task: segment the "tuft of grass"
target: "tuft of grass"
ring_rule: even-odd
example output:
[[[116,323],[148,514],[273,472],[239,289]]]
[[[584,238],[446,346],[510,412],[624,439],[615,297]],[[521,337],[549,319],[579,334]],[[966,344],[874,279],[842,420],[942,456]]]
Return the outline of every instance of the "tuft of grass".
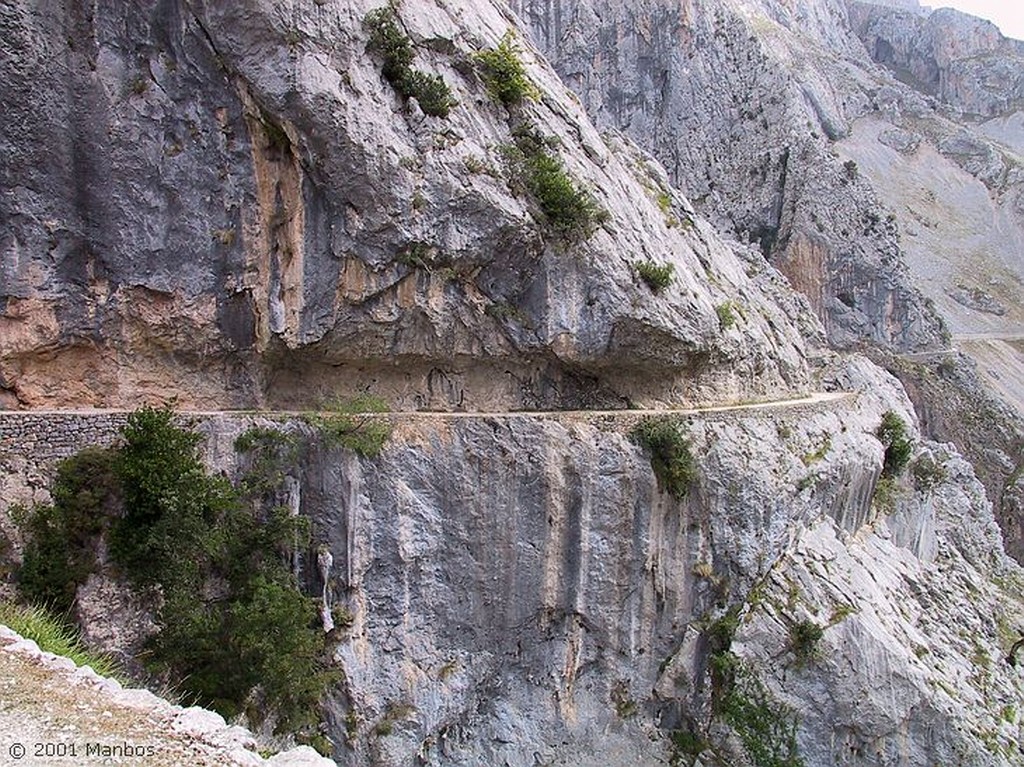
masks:
[[[716,313],[718,317],[721,330],[728,329],[736,324],[736,316],[733,304],[730,302],[725,302],[716,306]]]
[[[659,265],[650,260],[636,262],[635,267],[637,272],[641,278],[653,292],[659,293],[670,285],[672,281],[674,273],[674,264],[669,264]]]
[[[44,608],[36,606],[24,606],[5,601],[0,601],[0,624],[4,624],[25,638],[34,641],[44,651],[69,658],[79,666],[90,666],[98,675],[123,679],[120,668],[110,656],[88,650],[82,643],[78,631],[66,622]]]
[[[645,418],[631,431],[630,438],[649,453],[652,468],[658,481],[659,488],[678,500],[684,498],[698,478],[698,468],[696,460],[692,453],[690,442],[683,433],[681,426],[677,419],[667,418]]]
[[[805,466],[810,466],[824,459],[831,449],[832,445],[831,436],[826,434],[819,448],[800,457]]]
[[[490,96],[506,106],[514,106],[528,100],[535,100],[538,95],[537,89],[531,82],[519,57],[520,51],[514,30],[509,29],[501,39],[497,47],[477,53],[474,58],[487,91]]]
[[[610,697],[615,709],[618,718],[623,719],[629,719],[636,715],[638,711],[638,703],[630,696],[628,684],[625,680],[618,680],[611,690]]]
[[[829,627],[837,625],[850,616],[859,612],[860,609],[851,604],[839,604],[833,609],[828,622]]]

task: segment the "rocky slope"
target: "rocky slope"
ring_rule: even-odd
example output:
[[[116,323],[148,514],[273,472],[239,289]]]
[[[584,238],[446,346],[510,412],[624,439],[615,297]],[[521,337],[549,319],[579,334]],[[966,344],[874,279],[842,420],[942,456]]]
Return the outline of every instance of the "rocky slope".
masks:
[[[73,662],[40,650],[37,645],[4,627],[0,629],[0,666],[3,670],[3,710],[0,714],[0,737],[3,741],[5,757],[13,757],[12,763],[39,767],[52,764],[101,765],[115,763],[143,763],[157,767],[173,767],[186,764],[198,767],[237,767],[268,764],[280,767],[323,767],[334,764],[308,747],[300,747],[263,759],[257,752],[254,736],[239,727],[228,727],[222,718],[209,711],[172,705],[145,690],[123,688],[116,680],[101,677],[86,666],[76,668]]]
[[[520,415],[452,418],[439,413],[395,417],[396,431],[378,459],[367,459],[316,444],[288,469],[283,503],[311,519],[313,540],[299,567],[307,588],[353,616],[336,654],[344,679],[326,704],[335,760],[341,765],[653,765],[693,757],[703,766],[751,764],[750,738],[783,748],[792,725],[801,765],[1017,765],[1024,677],[1002,660],[1024,625],[1020,568],[1005,556],[991,509],[970,469],[949,447],[919,441],[907,474],[895,483],[880,482],[884,448],[873,434],[884,411],[914,417],[900,385],[865,360],[849,360],[826,371],[826,385],[855,394],[836,402],[694,414],[682,421],[700,470],[685,499],[662,492],[645,453],[627,435],[644,413]],[[229,475],[239,469],[236,438],[254,424],[308,434],[309,426],[295,419],[235,414],[202,417],[208,464]],[[51,428],[78,434],[61,449],[113,439],[115,422],[105,415],[54,415]],[[722,713],[723,680],[715,674],[723,656],[743,665],[741,708],[768,723],[752,729],[743,717]],[[821,639],[801,645],[794,627],[809,624],[821,629]],[[25,476],[46,476],[51,460],[36,460],[21,469]],[[4,496],[15,500],[33,489],[8,485]],[[12,455],[31,435],[4,444]],[[0,423],[10,425],[30,415],[9,414]]]
[[[370,390],[409,410],[620,407],[619,415],[397,416],[394,437],[375,460],[317,444],[289,469],[282,505],[310,518],[314,542],[298,564],[305,587],[353,616],[336,658],[345,675],[325,706],[335,759],[342,765],[764,765],[795,746],[790,765],[1018,765],[1024,678],[1001,660],[1024,626],[1017,565],[1007,558],[983,488],[953,448],[926,439],[901,384],[865,359],[827,353],[817,311],[831,340],[909,350],[943,345],[942,327],[908,281],[894,224],[865,176],[829,152],[856,114],[871,112],[872,64],[842,5],[822,0],[797,7],[756,2],[516,5],[582,99],[582,106],[523,35],[521,58],[539,97],[511,110],[491,100],[472,57],[518,23],[500,4],[407,0],[397,8],[421,69],[443,75],[459,102],[442,118],[395,94],[368,45],[367,0],[103,3],[57,9],[26,0],[0,7],[1,80],[14,115],[0,127],[4,221],[0,372],[7,406],[127,405],[175,394],[183,406],[308,406],[323,395]],[[54,452],[114,438],[108,415],[0,414],[3,504],[42,499]],[[811,406],[694,414],[681,421],[699,471],[685,498],[665,493],[629,429],[645,415],[624,407],[782,398],[820,387],[852,396]],[[587,237],[562,237],[505,163],[525,125],[608,214]],[[235,438],[254,423],[308,433],[301,420],[225,414],[204,419],[208,466],[229,476],[239,469]],[[915,441],[908,473],[882,477],[886,452],[876,433],[885,412],[898,413]],[[621,133],[595,129],[584,105],[603,123],[655,138],[669,172]],[[640,261],[674,265],[672,284],[657,294],[639,276]],[[793,294],[765,256],[788,270],[811,304]],[[747,241],[724,240],[697,209]]]

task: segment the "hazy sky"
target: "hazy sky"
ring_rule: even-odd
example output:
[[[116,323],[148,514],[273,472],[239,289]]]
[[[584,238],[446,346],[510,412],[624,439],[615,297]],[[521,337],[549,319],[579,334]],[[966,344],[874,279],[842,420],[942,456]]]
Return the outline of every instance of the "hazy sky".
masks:
[[[1024,3],[1019,0],[921,0],[921,5],[937,8],[942,7],[952,7],[960,10],[989,20],[999,26],[1004,35],[1018,39],[1024,40]]]

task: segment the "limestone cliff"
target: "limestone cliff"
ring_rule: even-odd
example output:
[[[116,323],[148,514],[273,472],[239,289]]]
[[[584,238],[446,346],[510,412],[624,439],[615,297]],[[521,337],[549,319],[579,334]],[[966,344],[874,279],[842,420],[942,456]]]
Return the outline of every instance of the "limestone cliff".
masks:
[[[868,183],[832,155],[830,144],[849,133],[851,120],[873,108],[868,56],[847,24],[845,6],[834,0],[817,0],[797,4],[753,1],[616,3],[597,0],[542,2],[518,0],[512,4],[565,80],[578,92],[598,124],[623,130],[655,154],[701,212],[740,237],[756,243],[809,299],[836,344],[852,345],[865,340],[903,350],[932,347],[942,343],[942,324],[913,287],[901,261],[898,230]]]
[[[0,128],[4,221],[0,291],[0,381],[8,406],[115,405],[176,395],[181,405],[228,406],[307,404],[318,395],[371,388],[396,403],[413,407],[545,406],[742,398],[807,388],[803,334],[817,331],[759,257],[720,239],[668,185],[660,168],[620,136],[601,136],[543,59],[527,50],[523,62],[543,97],[511,112],[488,97],[471,55],[497,42],[513,19],[496,4],[410,4],[400,15],[421,67],[444,77],[458,102],[446,118],[430,116],[400,97],[382,76],[380,59],[367,50],[369,0],[344,2],[200,4],[181,1],[51,7],[22,1],[0,9],[4,100],[11,112]],[[556,151],[568,174],[610,216],[592,235],[567,244],[550,235],[536,206],[517,189],[503,158],[523,125],[539,133]],[[657,296],[636,274],[641,261],[673,265],[676,281]],[[738,321],[723,328],[722,307],[734,308]]]
[[[760,242],[765,253],[809,299],[836,344],[870,343],[897,352],[948,347],[952,342],[939,331],[937,316],[954,332],[953,344],[969,356],[883,358],[920,396],[915,397],[933,438],[954,441],[977,466],[1015,556],[1024,556],[1018,511],[1023,506],[1018,482],[1024,450],[1024,360],[1019,345],[1024,332],[1024,187],[1022,183],[1021,42],[1004,39],[992,24],[948,9],[931,13],[912,2],[880,3],[817,1],[792,4],[755,0],[689,3],[538,2],[519,0],[512,4],[563,77],[578,93],[599,124],[623,130],[659,157],[702,213],[742,237]]]
[[[1003,661],[1024,620],[1020,568],[1006,557],[988,504],[969,467],[946,446],[919,442],[908,475],[894,483],[880,482],[884,449],[873,433],[884,411],[913,418],[899,384],[862,359],[830,368],[825,381],[849,396],[816,404],[695,413],[683,419],[699,465],[698,479],[683,500],[661,492],[646,454],[626,436],[642,413],[463,416],[424,414],[395,416],[396,432],[378,459],[365,459],[315,443],[288,471],[288,505],[311,520],[314,540],[298,566],[309,590],[352,615],[335,656],[345,674],[326,706],[335,759],[340,765],[653,765],[676,759],[706,767],[749,764],[751,736],[781,748],[792,725],[798,762],[811,767],[842,765],[1018,765],[1023,674]],[[114,437],[119,415],[13,413],[0,416],[7,461],[23,455],[20,477],[46,477],[55,456]],[[255,423],[301,433],[310,427],[294,419],[227,413],[200,417],[209,465],[231,475],[240,465],[234,439]],[[757,730],[723,712],[718,664],[735,657],[752,685],[741,700],[769,724]],[[4,498],[24,499],[38,480],[6,483]],[[795,640],[797,625],[818,627],[822,638],[805,647]],[[46,434],[37,450],[25,448]]]
[[[346,766],[767,765],[766,752],[807,766],[1019,765],[1024,677],[1002,659],[1024,626],[1020,568],[1007,557],[984,490],[953,447],[928,441],[899,382],[865,359],[829,353],[815,311],[838,344],[869,339],[891,349],[932,348],[943,341],[941,324],[910,285],[896,226],[863,172],[832,153],[884,96],[921,103],[874,65],[839,2],[762,2],[514,3],[578,99],[522,33],[520,56],[538,98],[508,109],[490,97],[473,55],[519,27],[514,13],[496,2],[408,0],[394,7],[421,70],[444,77],[457,102],[445,118],[396,93],[368,41],[369,0],[53,4],[24,0],[0,6],[0,80],[11,115],[0,127],[3,232],[0,319],[0,498],[3,505],[43,499],[55,457],[115,437],[124,413],[51,413],[45,407],[127,406],[172,395],[189,407],[308,407],[327,394],[372,390],[396,406],[394,437],[376,459],[324,446],[305,422],[285,413],[201,413],[209,467],[230,476],[240,469],[234,439],[253,423],[304,434],[307,450],[287,470],[284,506],[310,519],[314,542],[294,563],[306,589],[352,614],[335,659],[344,673],[325,706],[335,761]],[[524,134],[538,141],[605,215],[579,237],[558,235],[509,162]],[[667,493],[629,430],[642,418],[679,418],[695,457],[697,479],[682,498]],[[877,430],[886,412],[906,422],[914,446],[906,474],[887,473]],[[643,262],[675,269],[660,293],[640,276]],[[79,595],[79,613],[95,623],[96,592]],[[650,141],[669,171],[616,128]],[[830,393],[803,405],[785,399],[814,389]],[[793,292],[767,258],[788,272],[809,303]],[[748,243],[719,235],[704,214]],[[661,406],[701,405],[681,416]],[[574,412],[499,412],[574,407]]]

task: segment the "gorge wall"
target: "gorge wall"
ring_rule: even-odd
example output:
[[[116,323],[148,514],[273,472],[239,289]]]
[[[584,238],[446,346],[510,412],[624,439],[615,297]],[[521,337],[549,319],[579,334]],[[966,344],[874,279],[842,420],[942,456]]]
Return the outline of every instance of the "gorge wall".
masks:
[[[786,752],[792,739],[806,767],[1018,763],[1024,678],[1001,659],[1022,631],[1021,570],[1006,555],[985,489],[951,446],[928,441],[900,384],[864,358],[836,356],[824,345],[869,342],[896,352],[944,347],[943,325],[910,283],[896,226],[860,166],[845,164],[840,140],[904,91],[879,77],[838,2],[776,3],[513,3],[523,20],[518,55],[538,97],[510,108],[491,99],[473,56],[519,27],[504,4],[407,0],[396,8],[419,68],[444,77],[457,102],[446,117],[430,115],[384,80],[363,19],[376,3],[357,0],[57,4],[22,0],[0,6],[0,89],[12,115],[0,125],[0,253],[0,469],[0,523],[9,529],[11,504],[45,501],[54,460],[87,444],[112,440],[124,414],[45,409],[135,406],[176,396],[178,407],[215,411],[198,415],[208,468],[230,477],[240,469],[234,439],[254,423],[305,435],[307,448],[288,470],[282,504],[309,519],[314,539],[296,564],[303,587],[353,616],[334,659],[345,674],[324,705],[335,759],[342,765],[689,765],[762,767],[755,742]],[[700,471],[685,498],[662,492],[647,454],[628,437],[630,425],[669,406],[784,399],[820,389],[852,395],[815,405],[691,414],[681,422]],[[368,390],[400,410],[486,411],[491,414],[393,414],[394,436],[377,459],[326,447],[303,419],[270,413]],[[586,237],[561,237],[506,160],[525,129],[536,133],[571,181],[604,211]],[[884,447],[875,434],[887,411],[905,421],[915,445],[907,474],[883,477]],[[641,276],[642,262],[674,268],[660,292]],[[740,675],[745,696],[724,707],[725,674]],[[618,413],[492,413],[521,409],[614,408]],[[768,730],[751,730],[743,715],[768,711]],[[811,649],[798,641],[800,627],[821,630]],[[555,70],[529,41],[527,30],[555,60]]]
[[[656,764],[679,755],[684,732],[698,738],[701,765],[745,763],[744,748],[713,710],[712,629],[728,613],[740,618],[731,650],[754,670],[780,723],[793,713],[800,756],[806,765],[934,764],[961,755],[965,764],[1012,765],[1020,715],[1006,715],[1024,680],[1001,660],[1022,619],[1018,568],[1004,556],[990,508],[966,464],[943,446],[921,443],[916,458],[942,467],[929,483],[910,472],[884,502],[876,491],[884,451],[872,432],[886,409],[913,418],[899,385],[865,361],[852,360],[828,371],[830,385],[853,392],[847,399],[817,404],[695,414],[682,425],[698,459],[700,478],[683,500],[660,491],[647,456],[626,434],[645,413],[486,416],[394,415],[395,433],[377,460],[313,443],[287,471],[288,504],[311,521],[313,538],[298,567],[306,589],[348,609],[353,619],[335,656],[345,678],[328,703],[329,733],[339,765],[407,765]],[[1,414],[6,500],[41,500],[54,459],[89,443],[111,441],[124,414]],[[251,425],[307,432],[304,422],[255,414],[197,415],[209,466],[230,475],[240,466],[233,441]],[[791,627],[804,620],[823,628],[823,638],[810,658],[796,654]]]
[[[803,336],[816,334],[813,322],[758,256],[720,239],[667,184],[662,170],[622,137],[602,137],[543,60],[525,56],[529,74],[544,96],[510,112],[490,99],[472,63],[472,53],[497,42],[512,20],[498,6],[446,7],[424,4],[404,16],[420,65],[443,75],[458,103],[445,118],[427,115],[398,97],[369,51],[363,19],[374,2],[311,3],[284,10],[276,3],[210,6],[181,1],[52,9],[45,3],[5,4],[0,25],[9,52],[0,61],[10,117],[1,128],[4,237],[0,302],[0,384],[8,407],[115,406],[176,396],[184,407],[302,406],[317,398],[372,389],[401,406],[447,409],[501,403],[508,407],[555,407],[647,399],[682,401],[740,398],[808,388]],[[610,217],[589,237],[562,243],[503,159],[524,126],[557,147],[566,172]],[[656,297],[638,276],[636,263],[647,261],[675,267],[674,285]],[[739,322],[722,328],[721,307],[736,304]]]
[[[1019,481],[1024,450],[1024,401],[1016,384],[1024,375],[1019,339],[1024,333],[1024,201],[1020,85],[1021,42],[1004,39],[992,24],[949,9],[930,14],[914,3],[808,2],[610,3],[599,0],[519,1],[512,4],[562,77],[579,95],[599,125],[623,131],[658,157],[700,212],[740,238],[753,241],[809,300],[833,343],[887,350],[875,357],[911,386],[932,438],[952,441],[979,469],[1014,556],[1024,556],[1019,511],[1024,505]],[[968,355],[898,358],[893,354],[953,347]]]
[[[847,24],[845,7],[837,0],[817,0],[796,5],[770,2],[671,3],[622,4],[600,0],[517,1],[512,4],[538,43],[599,125],[624,131],[661,160],[673,181],[692,198],[698,210],[727,231],[755,243],[809,299],[833,343],[849,347],[865,340],[904,351],[943,344],[942,323],[912,285],[902,265],[898,232],[872,187],[833,156],[829,145],[849,132],[851,120],[872,108],[875,88],[861,70],[870,60]]]

